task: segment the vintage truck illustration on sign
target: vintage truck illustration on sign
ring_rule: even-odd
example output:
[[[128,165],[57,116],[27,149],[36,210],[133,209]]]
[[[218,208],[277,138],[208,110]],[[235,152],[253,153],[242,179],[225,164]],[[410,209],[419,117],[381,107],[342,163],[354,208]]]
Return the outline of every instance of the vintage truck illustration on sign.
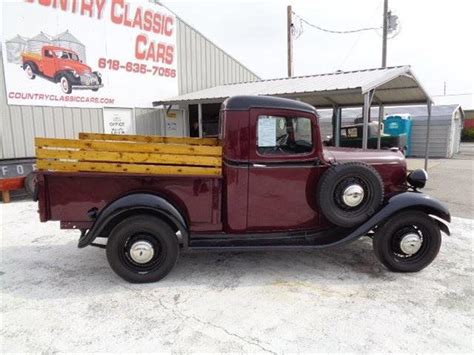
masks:
[[[22,67],[29,79],[35,79],[36,76],[40,76],[55,83],[59,83],[61,90],[66,94],[70,94],[73,89],[89,89],[96,91],[103,86],[100,73],[96,71],[92,71],[91,67],[81,62],[77,53],[69,49],[55,46],[43,46],[40,54],[26,52],[22,54]]]
[[[365,235],[372,237],[375,254],[388,269],[400,272],[416,272],[429,265],[437,255],[441,244],[441,231],[449,234],[450,213],[442,203],[419,192],[426,182],[428,176],[424,170],[415,170],[407,175],[406,161],[401,151],[324,147],[321,140],[317,113],[314,107],[301,102],[276,97],[236,96],[226,100],[221,107],[218,138],[186,138],[82,133],[78,140],[36,138],[38,168],[36,192],[41,222],[61,220],[61,228],[81,230],[79,248],[90,245],[105,248],[110,267],[121,277],[131,282],[151,282],[159,280],[169,273],[177,261],[179,253],[188,250],[260,250],[328,247],[354,241]]]

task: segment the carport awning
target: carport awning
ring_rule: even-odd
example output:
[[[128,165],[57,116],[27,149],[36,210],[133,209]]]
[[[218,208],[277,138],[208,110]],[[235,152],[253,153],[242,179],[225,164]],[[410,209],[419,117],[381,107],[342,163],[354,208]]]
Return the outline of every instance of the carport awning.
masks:
[[[364,105],[364,95],[370,91],[375,89],[373,103],[388,105],[426,103],[430,98],[413,73],[409,65],[393,67],[362,70],[277,79],[222,85],[181,95],[164,100],[153,102],[154,106],[178,104],[213,103],[223,102],[228,97],[239,95],[271,95],[298,99],[313,105],[318,108],[340,106],[338,107],[359,106]]]

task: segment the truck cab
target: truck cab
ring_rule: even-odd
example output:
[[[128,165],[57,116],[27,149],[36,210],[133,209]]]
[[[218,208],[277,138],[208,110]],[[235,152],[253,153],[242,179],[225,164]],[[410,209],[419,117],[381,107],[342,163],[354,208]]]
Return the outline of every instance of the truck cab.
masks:
[[[46,168],[60,165],[48,165],[48,159],[40,159],[38,165],[42,170],[37,175],[40,221],[60,220],[62,228],[81,229],[79,247],[91,245],[105,248],[111,268],[128,281],[135,282],[157,281],[168,273],[176,261],[178,250],[230,250],[304,248],[321,248],[353,241],[365,235],[374,236],[374,248],[383,264],[395,271],[417,271],[428,265],[435,257],[440,244],[440,231],[449,232],[444,222],[450,222],[449,212],[443,204],[418,192],[426,183],[427,175],[423,170],[407,173],[405,158],[399,151],[385,151],[324,147],[321,140],[316,109],[310,105],[297,101],[275,97],[238,96],[227,99],[222,105],[219,120],[219,136],[212,151],[222,150],[222,162],[217,175],[195,174],[134,174],[131,165],[121,161],[119,171],[115,165],[112,169],[121,173],[99,172],[94,165],[92,171],[51,171]],[[167,146],[155,143],[148,137],[146,151],[163,152]],[[92,141],[69,145],[77,148],[92,149],[97,145]],[[139,145],[122,144],[113,146],[129,150]],[[68,160],[77,156],[87,157],[88,152],[66,155]],[[160,166],[159,154],[152,154]],[[88,166],[79,163],[67,166]],[[176,150],[179,146],[172,144],[170,148]],[[199,155],[199,148],[191,148]],[[118,140],[110,136],[103,139]],[[176,171],[186,173],[184,168]]]
[[[321,140],[317,113],[314,107],[297,101],[268,97],[242,96],[229,99],[223,104],[221,113],[220,136],[223,146],[223,160],[226,179],[226,189],[227,229],[232,232],[313,229],[317,226],[322,228],[328,225],[316,198],[319,179],[328,168],[335,164],[350,161],[366,161],[373,166],[383,178],[386,195],[405,189],[406,163],[402,155],[397,152],[386,152],[340,149],[324,147]],[[239,183],[232,184],[231,180]]]

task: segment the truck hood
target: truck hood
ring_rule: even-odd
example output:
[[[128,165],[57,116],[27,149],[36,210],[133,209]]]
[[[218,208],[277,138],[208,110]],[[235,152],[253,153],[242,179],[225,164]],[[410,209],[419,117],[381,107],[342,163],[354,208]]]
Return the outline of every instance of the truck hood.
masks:
[[[360,161],[369,164],[397,164],[406,167],[406,163],[404,155],[399,151],[369,149],[365,150],[356,148],[325,147],[324,147],[323,148],[323,156],[326,161],[332,162]]]
[[[63,69],[67,69],[74,70],[79,74],[81,74],[91,72],[91,67],[87,66],[86,64],[71,60],[62,60],[61,67]]]

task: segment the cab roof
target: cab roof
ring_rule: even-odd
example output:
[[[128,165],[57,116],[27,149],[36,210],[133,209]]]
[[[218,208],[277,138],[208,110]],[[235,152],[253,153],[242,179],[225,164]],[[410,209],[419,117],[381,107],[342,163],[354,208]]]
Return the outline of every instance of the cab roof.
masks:
[[[222,109],[224,110],[245,111],[254,108],[261,108],[284,109],[302,111],[317,114],[316,109],[312,106],[303,102],[295,100],[272,96],[243,95],[236,96],[233,96],[225,100],[222,104]]]
[[[77,54],[75,51],[67,48],[56,46],[51,46],[47,45],[49,46],[43,46],[43,49],[47,50],[51,50],[55,51],[57,50],[64,51],[72,53]]]

